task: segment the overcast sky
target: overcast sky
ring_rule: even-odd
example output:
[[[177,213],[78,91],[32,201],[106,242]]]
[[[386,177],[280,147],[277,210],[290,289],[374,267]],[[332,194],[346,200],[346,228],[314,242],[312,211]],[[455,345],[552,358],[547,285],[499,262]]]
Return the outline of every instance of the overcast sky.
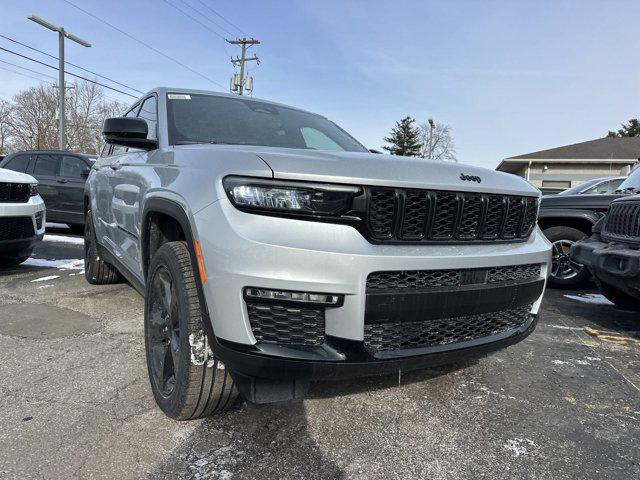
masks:
[[[202,5],[211,7],[243,31],[261,40],[263,44],[251,50],[261,57],[261,66],[250,66],[255,82],[255,96],[297,106],[323,114],[338,123],[371,148],[379,148],[395,121],[409,114],[421,122],[429,118],[451,125],[460,161],[493,168],[505,157],[600,137],[638,113],[640,86],[638,35],[640,1],[512,1],[252,0],[235,1],[223,0],[69,0],[220,84],[213,83],[141,45],[61,0],[3,0],[0,33],[57,55],[57,35],[25,19],[32,12],[93,43],[90,49],[68,42],[66,59],[144,91],[158,85],[219,90],[227,86],[232,72],[229,56],[240,52],[210,30],[226,38],[231,36],[184,4],[190,4],[236,35],[243,34]],[[38,81],[0,69],[0,97],[7,98]],[[54,71],[0,51],[0,60],[55,75]],[[34,54],[0,37],[1,47]],[[206,25],[208,29],[177,11],[169,3],[179,7]],[[110,97],[132,100],[112,91]],[[0,62],[0,68],[19,69]],[[56,62],[37,54],[38,59]]]

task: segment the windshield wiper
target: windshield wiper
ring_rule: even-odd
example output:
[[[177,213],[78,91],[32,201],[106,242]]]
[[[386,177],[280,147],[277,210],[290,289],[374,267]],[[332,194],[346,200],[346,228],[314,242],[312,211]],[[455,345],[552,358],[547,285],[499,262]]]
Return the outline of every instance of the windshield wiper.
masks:
[[[229,142],[217,141],[212,140],[208,141],[194,141],[184,140],[180,140],[175,142],[175,145],[185,145],[206,144],[230,144]]]
[[[636,187],[632,186],[628,187],[623,188],[625,189],[618,189],[614,192],[617,193],[628,193],[626,192],[632,193],[636,191],[637,189]]]

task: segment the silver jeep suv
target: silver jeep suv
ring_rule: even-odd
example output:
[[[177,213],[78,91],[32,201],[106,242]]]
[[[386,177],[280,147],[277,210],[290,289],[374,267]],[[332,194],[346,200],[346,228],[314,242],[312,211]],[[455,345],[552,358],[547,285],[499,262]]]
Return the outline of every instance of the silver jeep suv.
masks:
[[[203,91],[158,88],[143,97],[123,117],[107,119],[103,127],[106,144],[86,183],[86,278],[91,284],[112,283],[124,277],[145,297],[145,339],[149,375],[155,399],[165,414],[178,419],[196,419],[230,407],[239,393],[250,402],[263,403],[304,397],[310,381],[402,372],[480,356],[522,340],[533,331],[549,268],[550,245],[536,226],[540,191],[516,176],[469,166],[371,153],[345,131],[322,116],[271,102]]]

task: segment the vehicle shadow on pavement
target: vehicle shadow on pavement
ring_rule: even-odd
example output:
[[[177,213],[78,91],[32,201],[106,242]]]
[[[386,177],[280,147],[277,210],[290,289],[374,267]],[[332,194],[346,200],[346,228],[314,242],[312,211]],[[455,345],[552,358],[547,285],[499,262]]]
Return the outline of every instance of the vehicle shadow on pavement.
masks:
[[[478,363],[478,359],[474,359],[442,366],[419,370],[404,372],[399,375],[397,374],[359,378],[357,381],[351,380],[341,380],[317,382],[312,385],[308,397],[316,399],[337,397],[390,388],[394,388],[400,385],[408,385],[429,380],[461,370],[468,368]]]
[[[371,377],[354,380],[328,381],[313,383],[306,401],[285,402],[280,404],[258,405],[241,402],[228,413],[205,420],[190,435],[188,439],[163,462],[149,477],[154,479],[187,478],[227,478],[262,479],[270,478],[341,479],[351,475],[325,454],[311,431],[307,401],[313,403],[319,399],[344,396],[398,387],[398,375],[388,375],[381,377]],[[475,364],[476,360],[424,370],[408,372],[401,376],[402,385],[417,383],[452,373]]]
[[[549,300],[546,306],[552,306],[560,315],[585,320],[596,325],[592,328],[604,331],[613,331],[640,340],[640,313],[621,309],[605,301],[596,288],[578,291],[564,290],[549,290],[545,296],[545,301]],[[593,302],[577,300],[573,297],[582,298],[598,298],[597,302]]]
[[[339,479],[346,478],[345,473],[330,459],[325,456],[308,430],[307,415],[302,401],[266,405],[255,405],[242,402],[229,412],[203,421],[180,447],[172,452],[159,468],[149,474],[149,479],[200,478],[231,478],[254,479],[289,478],[323,478]]]

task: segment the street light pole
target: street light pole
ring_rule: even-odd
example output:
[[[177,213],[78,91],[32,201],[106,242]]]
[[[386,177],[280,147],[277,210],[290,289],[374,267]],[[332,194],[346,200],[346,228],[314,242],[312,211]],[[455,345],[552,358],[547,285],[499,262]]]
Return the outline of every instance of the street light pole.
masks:
[[[85,47],[91,47],[90,43],[70,33],[66,32],[64,28],[54,25],[35,15],[31,14],[26,18],[50,30],[57,32],[59,36],[59,66],[58,87],[59,93],[58,97],[59,125],[59,150],[66,150],[65,114],[65,92],[66,94],[65,79],[64,40],[67,38]]]

